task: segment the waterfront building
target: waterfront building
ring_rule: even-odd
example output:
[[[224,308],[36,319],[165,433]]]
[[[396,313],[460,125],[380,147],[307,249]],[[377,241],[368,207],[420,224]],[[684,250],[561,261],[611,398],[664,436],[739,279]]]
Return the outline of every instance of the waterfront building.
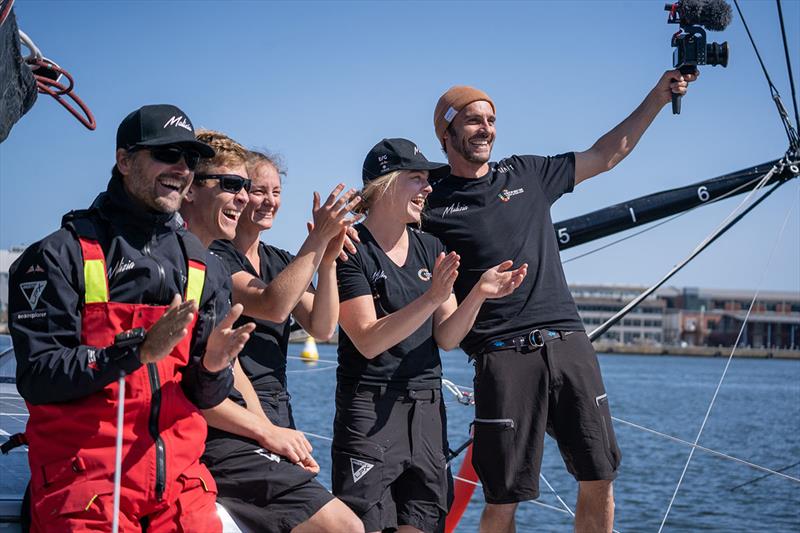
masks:
[[[655,292],[621,321],[598,340],[610,343],[649,345],[704,346],[732,346],[736,341],[753,297],[753,290],[740,290],[664,287]],[[788,291],[760,291],[739,341],[739,346],[756,348],[797,350],[800,346],[800,293]],[[586,330],[590,332],[611,317],[626,304],[644,291],[647,287],[622,285],[596,285],[577,284],[569,286]]]
[[[702,346],[732,346],[735,342],[749,309],[753,296],[753,290],[708,289],[689,287],[681,289],[671,287],[658,290],[658,297],[666,302],[665,339],[666,343]],[[739,346],[769,349],[773,348],[797,350],[800,346],[800,293],[788,291],[760,291],[739,341]]]
[[[622,285],[596,285],[572,284],[570,289],[587,332],[590,332],[610,318],[630,301],[644,291],[647,287]],[[664,319],[666,303],[654,294],[647,298],[624,318],[603,335],[599,340],[613,343],[661,345],[664,341]]]

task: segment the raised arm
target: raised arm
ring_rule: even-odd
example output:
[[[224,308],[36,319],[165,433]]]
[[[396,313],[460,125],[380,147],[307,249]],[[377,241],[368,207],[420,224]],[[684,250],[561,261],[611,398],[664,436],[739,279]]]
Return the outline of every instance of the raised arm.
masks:
[[[359,296],[342,302],[339,321],[341,326],[353,342],[356,348],[365,358],[372,359],[399,343],[420,328],[431,315],[446,301],[451,297],[452,288],[458,273],[459,256],[453,252],[445,256],[443,252],[437,257],[432,276],[430,288],[422,295],[401,309],[383,317],[377,318],[372,295]]]
[[[292,262],[268,284],[245,272],[238,272],[232,276],[234,301],[243,304],[248,316],[279,323],[285,321],[306,292],[321,262],[330,241],[340,235],[341,231],[352,224],[352,219],[346,218],[351,209],[361,200],[352,189],[339,197],[344,188],[344,184],[339,184],[331,193],[324,204],[320,205],[319,193],[314,192],[313,210],[314,228],[309,234]]]
[[[666,103],[670,102],[672,93],[686,95],[688,84],[696,79],[698,74],[683,74],[678,70],[671,70],[663,74],[657,84],[648,94],[640,105],[622,122],[595,142],[593,146],[584,152],[575,152],[575,185],[598,174],[608,171],[615,166],[631,152],[643,134]]]
[[[510,294],[521,284],[527,273],[527,263],[514,270],[509,270],[513,264],[512,260],[508,260],[486,271],[461,303],[458,306],[454,294],[438,308],[434,315],[434,337],[438,345],[443,349],[448,351],[457,347],[472,327],[482,304],[487,299],[501,298]]]
[[[310,287],[302,297],[293,311],[293,315],[308,333],[315,338],[321,340],[328,340],[333,336],[339,316],[339,302],[336,275],[336,260],[341,252],[346,234],[344,228],[337,237],[331,239],[318,269],[317,289]],[[313,224],[309,223],[309,231],[313,230]]]

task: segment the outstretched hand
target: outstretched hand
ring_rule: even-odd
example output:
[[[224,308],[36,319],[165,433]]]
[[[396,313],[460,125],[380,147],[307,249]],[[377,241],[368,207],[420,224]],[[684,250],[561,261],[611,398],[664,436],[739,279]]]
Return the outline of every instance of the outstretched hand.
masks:
[[[313,220],[313,226],[312,233],[317,235],[326,242],[337,236],[342,229],[350,226],[355,222],[355,218],[348,218],[348,214],[361,200],[354,188],[341,195],[346,185],[340,183],[330,193],[324,204],[321,204],[319,192],[314,191],[312,212]]]
[[[144,364],[157,362],[166,357],[188,333],[188,327],[197,312],[197,305],[194,299],[183,303],[180,295],[175,294],[166,312],[151,327],[148,331],[145,339],[139,348],[140,361]]]
[[[513,266],[513,261],[507,260],[494,267],[487,270],[481,277],[478,282],[478,288],[479,292],[484,298],[489,299],[501,298],[510,294],[521,284],[527,273],[527,262],[514,270],[508,270]]]
[[[238,355],[248,340],[250,334],[255,328],[255,323],[250,322],[233,330],[233,323],[241,316],[243,309],[242,304],[234,304],[226,316],[212,332],[209,337],[203,359],[203,366],[210,372],[218,372],[228,367]]]

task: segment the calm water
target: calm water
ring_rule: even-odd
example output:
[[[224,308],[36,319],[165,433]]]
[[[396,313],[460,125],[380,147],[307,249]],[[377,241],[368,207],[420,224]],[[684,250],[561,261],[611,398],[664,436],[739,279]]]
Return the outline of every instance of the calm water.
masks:
[[[800,461],[800,362],[790,361],[734,359],[730,367],[699,444],[776,470]],[[774,475],[733,491],[735,486],[763,475],[747,466],[696,451],[663,531],[787,532],[800,530],[800,484]],[[725,365],[723,359],[602,355],[600,359],[614,416],[693,442]],[[657,531],[690,451],[689,447],[617,422],[615,428],[624,457],[615,489],[617,504],[617,531]],[[289,385],[299,429],[330,437],[336,365],[322,362],[312,368],[292,359]],[[518,509],[518,531],[572,531],[570,515],[525,502]],[[555,442],[547,439],[542,473],[568,505],[574,508],[576,484],[563,467]],[[466,440],[473,409],[448,401],[449,437],[452,448]],[[472,385],[472,370],[461,351],[443,353],[446,378],[461,385]],[[458,531],[476,531],[483,497],[478,487]],[[329,487],[330,462],[328,441],[311,437],[321,469],[320,480]],[[335,346],[320,346],[320,359],[335,361]],[[557,499],[542,485],[541,502],[560,507]],[[800,478],[800,465],[784,472]],[[290,345],[290,354],[298,355],[302,345]],[[460,468],[461,457],[454,462],[454,473]]]
[[[800,461],[800,361],[733,360],[699,444],[777,470]],[[664,531],[777,532],[800,531],[800,484],[773,475],[732,491],[735,486],[761,476],[762,472],[697,450],[693,458]],[[704,359],[603,355],[600,359],[614,416],[693,442],[725,364],[725,359]],[[617,504],[616,529],[621,532],[657,531],[690,451],[689,447],[617,422],[616,431],[624,457],[615,489]],[[331,434],[335,378],[335,346],[319,346],[321,362],[311,368],[295,358],[289,361],[289,380],[298,428],[328,438]],[[518,512],[518,531],[567,532],[572,530],[571,518],[565,513],[528,502],[520,504]],[[542,473],[568,505],[574,508],[576,484],[566,472],[554,443],[547,439]],[[0,493],[21,491],[16,478],[26,475],[24,451],[0,458]],[[449,436],[452,448],[466,440],[473,409],[459,405],[448,395]],[[461,351],[443,353],[446,378],[461,385],[472,385],[472,370]],[[330,487],[330,448],[327,439],[309,436],[322,469],[319,480]],[[14,432],[24,421],[24,417],[10,416],[8,399],[13,385],[0,385],[1,425]],[[476,532],[483,499],[478,487],[458,531]],[[540,502],[560,508],[558,500],[543,484]],[[800,465],[785,470],[790,475],[800,478]],[[291,356],[298,356],[303,345],[290,345]],[[455,459],[453,471],[457,472],[462,460]]]

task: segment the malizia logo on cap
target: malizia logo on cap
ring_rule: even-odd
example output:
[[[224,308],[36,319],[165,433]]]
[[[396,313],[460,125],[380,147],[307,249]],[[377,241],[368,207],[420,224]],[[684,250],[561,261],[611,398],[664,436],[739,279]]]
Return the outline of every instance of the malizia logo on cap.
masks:
[[[192,125],[182,116],[173,116],[164,124],[163,129],[165,129],[170,126],[183,128],[193,133]]]
[[[444,116],[445,122],[446,120],[449,124],[457,114],[459,112],[452,107],[449,107],[447,111]]]

